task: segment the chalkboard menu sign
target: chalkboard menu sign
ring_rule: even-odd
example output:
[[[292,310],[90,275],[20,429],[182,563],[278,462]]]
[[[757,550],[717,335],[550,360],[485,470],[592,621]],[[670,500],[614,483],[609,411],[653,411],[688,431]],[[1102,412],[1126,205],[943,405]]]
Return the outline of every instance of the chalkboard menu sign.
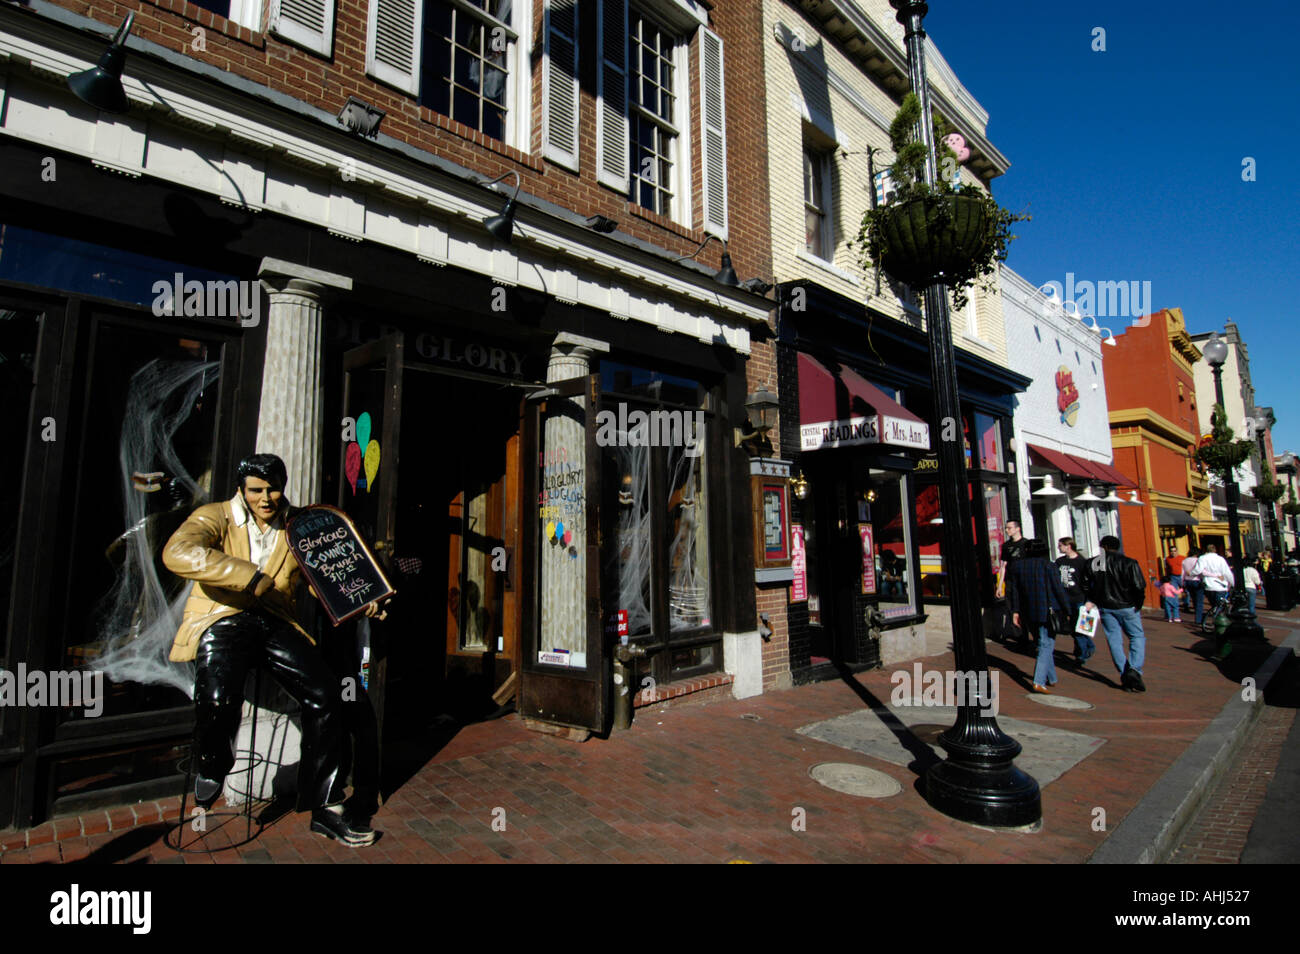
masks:
[[[396,593],[348,516],[336,508],[326,505],[314,505],[302,509],[289,519],[286,528],[289,549],[311,587],[316,592],[335,626],[362,612],[368,604]]]

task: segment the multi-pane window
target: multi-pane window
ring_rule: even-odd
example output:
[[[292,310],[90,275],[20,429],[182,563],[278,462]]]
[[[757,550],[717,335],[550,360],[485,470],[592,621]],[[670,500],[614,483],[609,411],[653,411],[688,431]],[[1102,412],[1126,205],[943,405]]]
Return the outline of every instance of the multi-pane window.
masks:
[[[831,259],[827,202],[829,181],[828,158],[825,154],[805,144],[803,155],[804,201],[805,213],[805,249],[808,254],[827,260]]]
[[[510,25],[512,0],[428,0],[424,10],[419,100],[421,104],[498,140],[505,140],[509,73],[508,54],[516,35]]]
[[[629,13],[629,119],[631,136],[630,165],[630,199],[643,207],[666,216],[673,216],[675,196],[674,182],[679,133],[678,105],[675,94],[675,62],[676,37],[633,8]]]

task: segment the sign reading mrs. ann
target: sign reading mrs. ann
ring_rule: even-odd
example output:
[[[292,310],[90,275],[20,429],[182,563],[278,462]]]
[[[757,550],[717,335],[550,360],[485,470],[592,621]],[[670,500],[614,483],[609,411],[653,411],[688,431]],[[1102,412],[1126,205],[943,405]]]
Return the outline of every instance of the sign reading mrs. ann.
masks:
[[[872,416],[856,417],[801,425],[801,450],[808,451],[824,448],[870,444],[884,444],[926,450],[930,449],[928,425],[882,414]]]
[[[369,604],[396,593],[348,516],[338,509],[325,505],[314,505],[302,509],[287,522],[286,530],[289,548],[309,584],[316,592],[335,626],[364,611]]]

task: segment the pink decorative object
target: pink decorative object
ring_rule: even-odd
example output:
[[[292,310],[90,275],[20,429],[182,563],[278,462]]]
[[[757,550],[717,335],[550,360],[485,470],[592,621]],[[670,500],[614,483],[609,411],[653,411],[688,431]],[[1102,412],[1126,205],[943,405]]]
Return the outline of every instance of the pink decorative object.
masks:
[[[952,133],[944,138],[944,142],[956,155],[959,162],[965,162],[970,158],[971,152],[967,146],[963,136],[958,133]]]

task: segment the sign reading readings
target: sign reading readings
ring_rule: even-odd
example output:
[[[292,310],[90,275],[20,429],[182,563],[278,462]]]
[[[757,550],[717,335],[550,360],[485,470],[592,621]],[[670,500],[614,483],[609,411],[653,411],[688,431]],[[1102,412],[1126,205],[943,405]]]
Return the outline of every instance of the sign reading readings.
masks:
[[[309,584],[319,597],[334,626],[364,611],[367,605],[396,593],[347,514],[328,505],[313,505],[298,512],[287,522],[286,531],[289,549]]]

